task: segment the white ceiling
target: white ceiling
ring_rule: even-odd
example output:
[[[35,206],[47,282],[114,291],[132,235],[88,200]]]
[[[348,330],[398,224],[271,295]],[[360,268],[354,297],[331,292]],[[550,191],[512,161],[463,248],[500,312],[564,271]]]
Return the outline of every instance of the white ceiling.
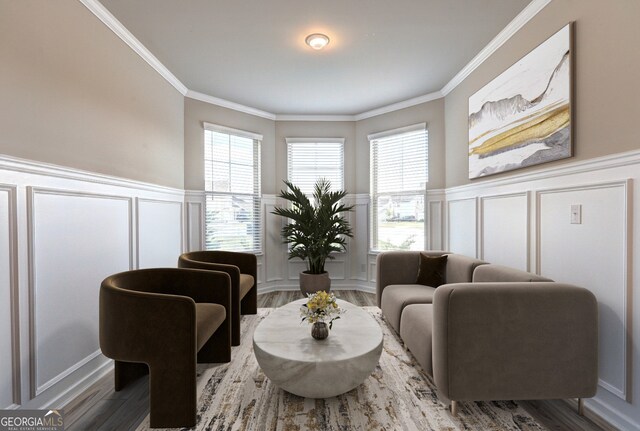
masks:
[[[526,7],[531,0],[327,0],[321,1],[283,0],[99,0],[103,5],[174,75],[190,90],[272,113],[295,115],[353,115],[439,91]],[[304,38],[315,31],[327,34],[332,41],[324,51],[314,51],[304,44]]]

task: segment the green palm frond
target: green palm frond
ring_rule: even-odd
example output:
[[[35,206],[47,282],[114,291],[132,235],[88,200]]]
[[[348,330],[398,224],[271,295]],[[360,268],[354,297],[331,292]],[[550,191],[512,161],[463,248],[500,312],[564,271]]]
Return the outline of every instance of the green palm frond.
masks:
[[[287,190],[281,190],[279,197],[288,201],[290,205],[286,207],[276,207],[272,213],[286,218],[290,220],[288,224],[282,228],[281,233],[284,243],[290,244],[289,259],[299,258],[307,262],[307,271],[314,274],[324,273],[325,260],[335,258],[330,254],[346,250],[346,237],[353,237],[351,226],[342,214],[352,210],[353,206],[346,206],[342,202],[346,195],[346,191],[331,191],[331,182],[325,179],[319,179],[315,184],[311,199],[307,196],[296,186],[285,180]]]

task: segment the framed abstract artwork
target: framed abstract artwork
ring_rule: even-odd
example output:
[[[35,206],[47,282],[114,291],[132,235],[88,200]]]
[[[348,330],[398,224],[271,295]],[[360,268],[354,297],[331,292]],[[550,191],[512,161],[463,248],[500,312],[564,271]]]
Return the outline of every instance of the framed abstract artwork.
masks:
[[[573,23],[569,23],[474,94],[469,99],[469,179],[476,178],[570,157],[572,156],[572,82],[573,78],[572,43]]]

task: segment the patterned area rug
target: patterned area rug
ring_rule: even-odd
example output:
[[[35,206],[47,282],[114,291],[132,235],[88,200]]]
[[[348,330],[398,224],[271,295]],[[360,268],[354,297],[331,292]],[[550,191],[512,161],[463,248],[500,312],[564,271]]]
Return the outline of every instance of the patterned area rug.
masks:
[[[377,307],[364,307],[381,325],[384,336],[384,347],[379,364],[373,373],[363,384],[343,395],[327,399],[306,399],[286,392],[272,384],[265,376],[258,365],[252,350],[252,335],[256,326],[273,309],[260,309],[257,316],[243,316],[241,345],[233,348],[231,363],[218,365],[198,365],[198,422],[195,430],[381,430],[545,430],[530,415],[515,403],[510,401],[492,402],[460,402],[458,417],[452,417],[447,406],[438,399],[434,383],[422,370],[410,353],[405,350],[396,334],[383,320]],[[136,431],[150,430],[148,415]],[[340,330],[338,321],[334,330]]]

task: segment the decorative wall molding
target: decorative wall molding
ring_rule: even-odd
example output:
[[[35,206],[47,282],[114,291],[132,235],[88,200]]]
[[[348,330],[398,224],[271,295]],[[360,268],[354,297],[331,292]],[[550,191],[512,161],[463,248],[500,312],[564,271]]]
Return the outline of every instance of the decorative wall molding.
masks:
[[[276,120],[276,115],[272,113],[255,108],[233,102],[205,94],[190,90],[186,90],[185,97],[218,106],[234,110],[240,112],[272,120]]]
[[[105,360],[93,370],[83,379],[76,382],[66,389],[56,395],[51,399],[43,403],[39,403],[34,406],[34,408],[43,409],[55,406],[64,406],[75,399],[79,394],[83,394],[85,392],[94,384],[109,373],[113,371],[114,367],[112,360]]]
[[[80,0],[87,8],[135,52],[177,90],[184,96],[188,91],[187,87],[167,68],[121,23],[97,0]]]
[[[358,121],[373,117],[387,113],[396,111],[414,106],[444,97],[442,91],[437,91],[389,105],[364,112],[353,116],[353,121]]]
[[[196,251],[204,249],[204,208],[202,202],[187,202],[186,206],[187,212],[187,251]]]
[[[36,259],[37,236],[36,229],[36,195],[48,195],[81,198],[114,200],[126,202],[128,210],[129,248],[129,268],[133,266],[132,260],[133,256],[133,241],[131,228],[132,222],[132,198],[126,196],[110,195],[94,193],[80,192],[70,190],[40,187],[26,186],[26,192],[27,196],[28,264],[29,319],[30,373],[30,397],[34,398],[64,379],[99,355],[99,349],[88,356],[80,359],[77,362],[42,384],[38,384],[38,361],[40,357],[38,346],[38,323],[36,319],[37,313],[37,296],[38,288],[36,280],[36,276],[38,269],[38,263]]]
[[[485,228],[487,204],[496,199],[526,195],[528,234],[526,241],[522,235],[507,244],[521,251],[524,246],[528,251],[528,263],[531,270],[560,281],[573,283],[593,290],[601,306],[600,331],[607,331],[602,335],[611,346],[601,351],[601,369],[598,395],[587,402],[587,407],[594,406],[594,411],[613,424],[627,424],[636,422],[624,414],[631,399],[631,388],[635,383],[631,348],[639,342],[633,330],[633,300],[638,286],[633,277],[638,261],[633,249],[633,236],[640,222],[637,211],[640,195],[632,180],[639,180],[640,150],[627,152],[555,166],[547,166],[537,171],[478,182],[446,190],[447,209],[466,199],[479,199],[478,211],[475,217],[478,226],[479,256],[486,259],[487,247]],[[568,229],[582,229],[572,234],[579,240],[575,248],[566,249],[562,241],[552,240],[556,234],[547,227],[561,223],[560,231],[566,233]],[[602,263],[608,281],[590,281],[594,277],[598,278],[603,271],[598,271],[590,277],[582,275],[580,262],[591,262],[592,258]],[[585,221],[580,228],[569,224],[570,208],[573,204],[583,204]],[[451,224],[449,212],[446,225],[447,238],[461,234]],[[559,260],[572,250],[581,256],[568,267],[566,259]],[[541,203],[541,196],[566,193],[566,198],[554,199]],[[463,224],[472,224],[474,216],[469,209]],[[549,273],[551,261],[558,261],[553,273]],[[602,262],[602,258],[614,260],[615,266]],[[539,223],[546,216],[545,231]],[[524,209],[518,205],[520,217],[524,217]],[[607,251],[603,253],[601,246],[607,244]]]
[[[186,212],[185,205],[195,194],[171,188],[98,174],[81,170],[0,155],[0,191],[5,221],[2,250],[9,255],[4,282],[11,286],[3,291],[10,302],[6,308],[8,312],[2,322],[8,350],[4,379],[9,385],[3,393],[4,408],[42,408],[54,406],[55,400],[69,401],[90,384],[110,370],[112,362],[101,355],[97,345],[97,317],[92,315],[97,308],[97,296],[93,294],[102,278],[111,273],[136,267],[138,228],[134,222],[138,215],[134,201],[171,203],[168,220],[183,226]],[[176,226],[167,239],[157,240],[157,247],[170,253],[172,263],[180,251],[177,240],[187,241],[187,230]],[[92,249],[93,236],[87,236],[85,232],[95,232],[98,243],[117,234],[117,241],[109,252],[97,244],[97,253],[110,258],[95,260],[95,266],[82,261]],[[73,346],[71,351],[64,340],[76,336],[75,328],[82,328],[81,343]],[[65,292],[78,293],[77,304],[65,297]],[[84,270],[73,273],[76,258]],[[97,219],[106,229],[92,228]],[[59,323],[59,327],[50,327],[51,320]],[[56,258],[67,261],[59,267]],[[87,239],[77,243],[76,238]]]
[[[632,251],[633,226],[632,211],[632,180],[626,180],[591,183],[575,186],[539,189],[535,192],[537,212],[536,221],[536,260],[537,264],[536,269],[537,273],[541,273],[542,251],[541,221],[542,203],[542,196],[556,194],[566,194],[576,192],[621,189],[624,197],[622,216],[623,217],[622,248],[621,253],[623,257],[622,282],[622,323],[621,340],[623,353],[618,359],[620,363],[614,368],[622,370],[622,387],[617,386],[613,383],[606,381],[603,376],[599,376],[598,385],[609,392],[625,401],[629,401],[629,388],[631,384],[629,377],[631,373],[631,353],[629,347],[633,342],[630,337],[632,324],[631,318],[632,314],[629,298],[630,294],[633,290],[632,275],[632,263],[631,259]],[[607,287],[609,294],[617,287],[613,284]]]
[[[142,235],[141,233],[143,224],[141,217],[141,208],[143,204],[168,205],[173,205],[178,207],[179,214],[180,238],[179,252],[177,256],[175,256],[175,262],[177,262],[178,256],[185,251],[185,245],[186,241],[185,236],[185,218],[184,201],[177,201],[169,199],[157,199],[137,197],[135,200],[136,214],[135,218],[136,236],[136,269],[142,268],[141,261]],[[161,266],[167,266],[174,267],[177,263],[172,262]]]
[[[135,52],[183,95],[196,100],[264,118],[276,121],[358,121],[387,113],[392,112],[442,98],[446,96],[529,21],[552,0],[534,0],[507,25],[502,31],[441,89],[430,93],[353,115],[316,115],[276,114],[209,95],[190,90],[167,68],[97,0],[80,0],[88,9],[121,39]]]
[[[519,30],[543,9],[552,0],[534,0],[528,5],[484,48],[459,72],[441,89],[442,96],[446,96],[461,83],[475,70],[506,42]]]
[[[640,164],[640,150],[633,150],[626,152],[618,153],[581,161],[565,162],[556,166],[544,166],[536,171],[519,174],[515,174],[502,178],[491,179],[480,181],[475,181],[469,184],[447,188],[445,193],[449,197],[459,194],[467,194],[471,192],[480,192],[487,189],[513,185],[524,184],[540,180],[546,180],[583,173],[598,172],[606,169],[610,169]]]
[[[350,280],[348,281],[332,279],[331,286],[331,291],[354,290],[375,294],[376,292],[375,285],[355,280]],[[264,294],[272,292],[289,291],[299,291],[300,289],[297,278],[296,280],[292,280],[286,283],[279,282],[275,283],[271,282],[267,282],[258,287],[258,294]]]
[[[0,155],[0,170],[11,171],[63,179],[73,180],[110,186],[125,187],[130,189],[155,192],[175,195],[181,197],[185,194],[184,190],[139,181],[97,173],[75,168],[68,167],[4,155]]]
[[[13,184],[0,184],[0,192],[6,193],[7,197],[7,221],[8,243],[6,244],[9,254],[9,263],[8,261],[9,273],[8,275],[9,283],[10,316],[2,316],[9,319],[11,364],[7,369],[11,376],[11,383],[12,401],[10,405],[0,407],[1,408],[14,409],[20,406],[21,398],[21,379],[20,366],[21,362],[20,347],[20,315],[19,310],[18,271],[17,252],[18,254],[17,233],[17,208],[16,201],[17,187]]]
[[[466,198],[454,199],[447,199],[445,231],[447,240],[445,249],[451,252],[465,254],[467,254],[474,258],[478,258],[478,244],[477,237],[479,228],[477,215],[478,213],[478,197],[464,197]],[[467,203],[471,204],[473,223],[473,233],[467,232],[463,232],[461,236],[466,240],[473,239],[473,253],[468,253],[457,249],[451,244],[455,242],[452,236],[453,231],[451,228],[452,224],[452,218],[455,213],[452,207],[462,205],[460,204]],[[455,232],[457,235],[458,231]]]
[[[470,210],[465,216],[473,219],[476,230],[472,237],[476,241],[484,228],[479,221],[488,216],[485,210],[486,203],[512,196],[527,196],[530,230],[529,245],[531,266],[539,272],[542,251],[539,245],[540,230],[536,227],[542,210],[538,202],[540,195],[549,196],[553,191],[596,190],[609,187],[625,189],[625,224],[624,309],[625,355],[612,354],[605,359],[625,368],[624,387],[619,386],[617,373],[613,382],[601,379],[600,387],[607,390],[585,403],[612,423],[635,423],[623,414],[631,394],[632,362],[631,355],[635,345],[632,338],[632,310],[634,294],[633,266],[637,261],[637,253],[633,253],[633,235],[640,221],[637,209],[639,193],[628,178],[639,178],[640,154],[639,150],[558,166],[550,166],[534,172],[508,178],[501,178],[448,189],[429,190],[427,194],[428,212],[441,212],[443,241],[453,234],[451,224],[451,206],[466,200],[474,201],[475,214]],[[55,195],[112,198],[129,201],[130,253],[139,252],[135,245],[137,208],[133,200],[181,204],[182,223],[190,223],[189,214],[197,213],[204,191],[183,191],[106,177],[80,171],[0,156],[0,190],[12,189],[15,244],[26,244],[27,250],[14,250],[20,288],[19,303],[20,319],[15,319],[22,334],[21,347],[12,353],[26,365],[28,356],[34,362],[32,333],[34,326],[32,304],[34,300],[34,263],[33,194],[51,192]],[[28,401],[30,389],[34,387],[33,363],[16,371],[20,392],[16,398],[22,408],[44,408],[52,405],[52,400],[69,400],[110,370],[110,361],[102,362],[102,358],[89,355],[78,359],[76,370],[47,387],[39,381],[40,394],[34,399]],[[264,253],[259,256],[262,278],[259,293],[277,290],[298,290],[297,280],[287,277],[286,249],[282,247],[278,234],[264,234]],[[333,282],[333,289],[354,289],[375,293],[376,254],[362,247],[362,241],[357,241],[358,248],[350,249],[350,255],[343,257],[344,277]],[[369,210],[369,194],[351,194],[346,199]],[[278,202],[276,195],[266,194],[262,196],[263,222],[267,222],[267,207]],[[486,244],[482,237],[476,250],[483,255]],[[357,274],[361,264],[365,264],[366,280]],[[183,244],[187,243],[189,230],[183,228]],[[128,259],[136,267],[135,254]],[[273,230],[273,226],[265,224],[265,229]],[[268,278],[269,268],[275,268]],[[368,223],[368,214],[362,219]]]
[[[611,429],[611,428],[619,430],[640,430],[640,422],[638,422],[626,415],[614,409],[609,405],[601,401],[598,397],[596,397],[585,400],[586,416],[593,420],[605,429]],[[596,417],[590,417],[590,410]]]
[[[355,121],[355,116],[351,115],[295,115],[279,114],[275,116],[275,121],[307,121],[330,122],[350,122]]]
[[[530,239],[531,224],[530,209],[530,194],[527,190],[526,192],[510,193],[487,195],[479,196],[478,217],[478,233],[477,237],[478,245],[478,258],[482,260],[487,259],[485,251],[485,237],[486,233],[485,216],[486,207],[488,202],[496,201],[515,198],[525,198],[525,218],[523,227],[525,231],[525,239],[524,244],[519,244],[525,248],[525,263],[524,268],[521,267],[516,269],[530,271],[530,250],[531,246]],[[511,218],[513,214],[507,215]]]

